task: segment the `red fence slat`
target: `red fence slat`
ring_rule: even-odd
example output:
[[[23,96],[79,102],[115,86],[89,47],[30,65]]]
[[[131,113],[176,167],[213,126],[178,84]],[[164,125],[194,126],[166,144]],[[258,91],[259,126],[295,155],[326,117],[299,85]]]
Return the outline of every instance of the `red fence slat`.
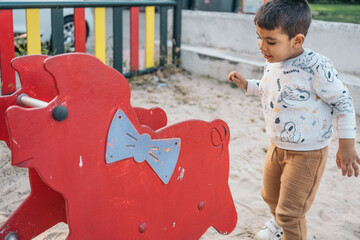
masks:
[[[130,10],[130,71],[134,71],[139,69],[139,7],[131,7]]]
[[[75,51],[78,52],[86,52],[86,27],[85,16],[85,12],[84,8],[75,8],[74,11],[74,15],[75,35]]]
[[[13,20],[12,10],[0,10],[0,23],[1,21],[0,28],[0,64],[1,76],[2,90],[2,94],[5,95],[15,92],[16,88],[16,83],[15,72],[12,68],[10,64],[11,60],[15,57],[14,46]]]

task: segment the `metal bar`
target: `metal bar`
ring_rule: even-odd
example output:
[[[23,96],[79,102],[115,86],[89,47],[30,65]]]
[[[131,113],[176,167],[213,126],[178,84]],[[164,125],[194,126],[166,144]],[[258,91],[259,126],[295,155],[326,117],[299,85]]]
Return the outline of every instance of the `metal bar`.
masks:
[[[167,35],[168,19],[167,17],[168,7],[161,7],[160,10],[160,66],[164,66],[167,62],[167,53],[168,55],[167,46]]]
[[[15,71],[10,64],[11,60],[15,57],[14,48],[13,18],[12,10],[0,10],[0,58],[1,83],[0,81],[2,95],[7,95],[12,93],[16,91],[16,84]]]
[[[123,13],[122,8],[117,7],[113,7],[113,48],[114,46],[113,52],[113,56],[114,60],[113,67],[118,71],[121,73],[123,72]]]
[[[51,11],[51,30],[52,34],[51,39],[52,53],[55,54],[59,54],[64,53],[64,34],[63,25],[64,27],[63,9],[61,8],[52,8]]]
[[[155,0],[143,1],[129,0],[127,1],[85,1],[43,1],[38,2],[34,1],[30,2],[31,1],[21,1],[23,2],[15,1],[17,2],[10,1],[4,2],[6,1],[0,1],[0,9],[14,9],[37,8],[53,8],[57,7],[66,8],[91,7],[128,7],[153,6],[176,6],[177,2],[174,0]]]
[[[20,94],[17,98],[17,100],[18,104],[30,107],[47,107],[49,103],[33,98],[30,97],[26,94]]]
[[[175,7],[174,8],[173,27],[173,48],[172,50],[173,64],[178,67],[180,66],[180,60],[181,54],[180,56],[181,42],[181,16],[182,2],[181,0],[177,0],[177,3]]]

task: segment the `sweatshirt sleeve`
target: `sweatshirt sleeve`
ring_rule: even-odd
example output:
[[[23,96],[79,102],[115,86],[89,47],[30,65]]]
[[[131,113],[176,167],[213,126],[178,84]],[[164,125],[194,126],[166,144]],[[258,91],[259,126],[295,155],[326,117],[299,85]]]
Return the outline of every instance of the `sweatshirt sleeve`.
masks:
[[[314,81],[314,88],[318,96],[332,107],[334,117],[337,124],[338,137],[341,138],[354,139],[356,131],[356,122],[355,111],[353,105],[352,99],[347,89],[340,80],[337,72],[330,61],[324,57],[316,68],[316,81]]]
[[[259,86],[260,84],[260,80],[250,79],[252,80],[247,80],[248,82],[247,90],[246,91],[246,95],[255,95],[259,96],[260,94],[260,90]]]

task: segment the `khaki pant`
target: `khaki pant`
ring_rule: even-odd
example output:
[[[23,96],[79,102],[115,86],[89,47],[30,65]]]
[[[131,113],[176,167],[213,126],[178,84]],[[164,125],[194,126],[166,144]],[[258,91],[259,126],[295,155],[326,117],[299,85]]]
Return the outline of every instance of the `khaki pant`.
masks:
[[[276,147],[271,143],[268,150],[264,168],[262,194],[264,201],[269,205],[271,213],[275,218],[278,225],[282,227],[284,234],[282,240],[306,240],[307,232],[306,218],[305,215],[309,209],[313,202],[325,168],[328,151],[328,147],[319,150],[307,151],[294,151],[281,149]]]

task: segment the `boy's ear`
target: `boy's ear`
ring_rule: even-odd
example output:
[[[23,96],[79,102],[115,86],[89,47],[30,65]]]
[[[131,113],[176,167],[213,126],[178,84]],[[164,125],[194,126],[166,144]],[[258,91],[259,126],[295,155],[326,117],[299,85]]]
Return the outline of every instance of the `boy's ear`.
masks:
[[[300,48],[303,44],[305,40],[305,36],[302,34],[298,34],[294,36],[292,40],[292,44],[294,48]]]

